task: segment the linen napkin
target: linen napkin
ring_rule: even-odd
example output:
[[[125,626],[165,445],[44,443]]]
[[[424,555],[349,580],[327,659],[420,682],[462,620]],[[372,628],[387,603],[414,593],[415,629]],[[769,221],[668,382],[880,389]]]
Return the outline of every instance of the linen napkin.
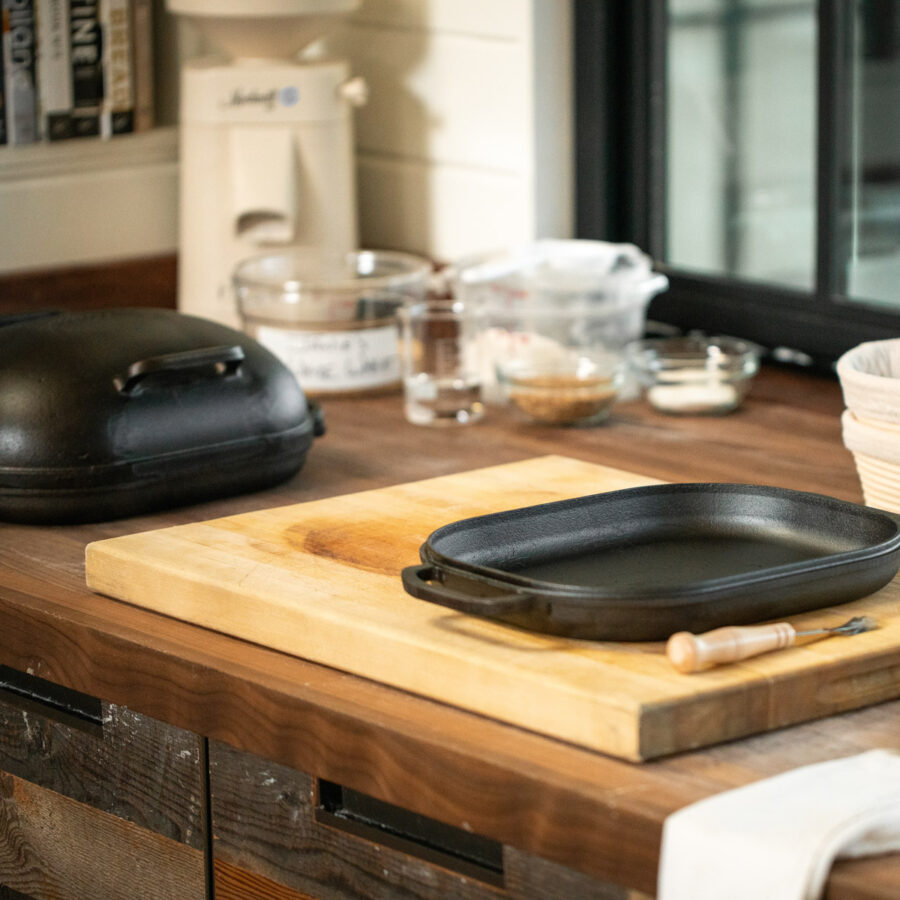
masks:
[[[695,803],[669,816],[664,825],[657,900],[814,900],[821,895],[834,858],[873,855],[900,850],[900,752],[878,749],[854,756],[802,767]]]
[[[865,418],[900,423],[900,339],[896,338],[862,343],[844,353],[837,362],[836,366],[846,407]]]

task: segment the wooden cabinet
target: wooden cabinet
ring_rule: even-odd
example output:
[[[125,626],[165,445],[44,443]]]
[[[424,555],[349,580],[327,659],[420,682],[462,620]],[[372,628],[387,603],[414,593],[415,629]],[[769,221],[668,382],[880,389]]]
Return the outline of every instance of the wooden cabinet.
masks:
[[[214,741],[207,748],[198,736],[129,710],[0,666],[0,897],[42,900],[133,900],[137,897],[178,900],[207,897],[206,842],[211,835],[213,894],[218,900],[301,900],[305,898],[418,898],[422,900],[554,897],[622,900],[624,892],[574,871],[329,782]]]
[[[0,669],[0,896],[23,896],[40,900],[133,900],[139,898],[186,900],[205,897],[203,749],[197,736],[130,711],[7,669]]]
[[[218,741],[209,744],[211,818],[216,900],[298,900],[310,897],[338,900],[402,898],[480,900],[507,898],[590,898],[594,900],[622,900],[628,893],[575,871],[424,817],[238,750]]]

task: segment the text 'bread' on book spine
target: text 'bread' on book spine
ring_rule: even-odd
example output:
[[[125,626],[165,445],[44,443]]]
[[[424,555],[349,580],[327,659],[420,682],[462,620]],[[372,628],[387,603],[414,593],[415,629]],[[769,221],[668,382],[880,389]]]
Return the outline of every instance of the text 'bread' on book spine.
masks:
[[[104,81],[104,98],[101,121],[101,134],[105,138],[134,131],[134,102],[132,68],[132,31],[131,0],[100,0]]]

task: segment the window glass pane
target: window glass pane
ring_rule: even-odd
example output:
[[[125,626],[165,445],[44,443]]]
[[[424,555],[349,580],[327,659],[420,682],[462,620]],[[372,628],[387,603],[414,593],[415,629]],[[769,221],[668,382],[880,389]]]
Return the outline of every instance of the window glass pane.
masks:
[[[679,267],[808,289],[813,287],[815,269],[817,3],[786,0],[668,0],[667,113],[666,261]]]
[[[855,14],[851,44],[852,61],[848,68],[851,100],[851,158],[849,162],[849,188],[845,193],[845,210],[850,222],[851,235],[847,275],[848,292],[853,299],[900,307],[900,114],[900,4],[895,0],[869,0],[854,4]]]

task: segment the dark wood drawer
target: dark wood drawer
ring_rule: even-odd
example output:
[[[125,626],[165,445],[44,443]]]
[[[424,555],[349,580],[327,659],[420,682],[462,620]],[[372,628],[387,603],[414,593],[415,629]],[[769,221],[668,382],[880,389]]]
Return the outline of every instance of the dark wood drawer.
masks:
[[[118,706],[67,691],[65,706],[43,695],[54,690],[52,684],[0,669],[0,770],[117,816],[166,837],[200,850],[204,848],[201,748],[198,736]],[[14,689],[3,687],[4,679],[14,681]]]
[[[204,853],[48,789],[0,772],[0,897],[31,898],[38,900],[135,900],[142,897],[158,900],[201,900],[206,897]]]
[[[204,806],[205,754],[197,736],[114,705],[72,692],[22,673],[0,669],[0,896],[55,900],[128,900],[147,897],[162,900],[201,900],[206,897],[205,824]]]
[[[211,813],[216,897],[220,899],[295,900],[302,898],[403,898],[479,900],[490,898],[590,898],[594,900],[622,900],[628,893],[568,868],[465,833],[347,790],[341,806],[342,789],[296,770],[244,753],[218,741],[209,743]]]

